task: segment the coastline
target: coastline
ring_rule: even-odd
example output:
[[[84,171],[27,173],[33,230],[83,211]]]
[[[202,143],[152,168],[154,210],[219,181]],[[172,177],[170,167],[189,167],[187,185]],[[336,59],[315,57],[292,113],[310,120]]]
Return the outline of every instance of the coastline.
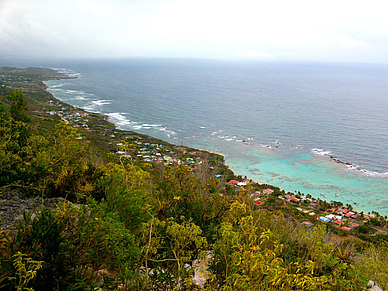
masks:
[[[306,182],[298,180],[298,177],[288,176],[278,178],[274,177],[265,179],[259,178],[263,171],[263,170],[267,170],[271,177],[273,171],[275,171],[268,162],[274,162],[270,160],[261,166],[259,176],[253,174],[259,173],[254,169],[256,168],[252,163],[252,156],[247,155],[246,159],[238,164],[231,158],[231,154],[226,151],[213,150],[221,147],[213,146],[209,147],[205,144],[198,144],[195,140],[191,145],[189,140],[175,140],[171,137],[168,141],[162,137],[156,137],[168,143],[178,145],[179,141],[183,142],[188,145],[188,147],[199,149],[204,149],[208,152],[215,152],[222,155],[225,159],[225,164],[238,175],[246,176],[250,179],[261,183],[275,185],[290,192],[299,191],[306,194],[312,194],[315,198],[319,198],[326,196],[325,200],[332,201],[342,200],[344,204],[349,203],[354,204],[356,208],[359,208],[364,211],[374,211],[375,207],[367,207],[368,200],[364,200],[365,203],[359,201],[360,197],[355,196],[351,198],[354,191],[352,183],[348,181],[349,185],[340,185],[334,187],[341,187],[345,191],[348,198],[342,197],[338,197],[336,193],[328,194],[325,191],[329,191],[333,192],[330,185],[325,185],[327,184],[326,180],[332,178],[328,177],[325,181],[323,178],[317,176],[314,180],[315,185],[306,184],[305,188],[304,186]],[[344,172],[347,176],[355,175],[356,179],[360,175],[359,177],[363,178],[361,173],[350,170],[343,164],[330,161],[327,163],[338,165]],[[265,154],[277,155],[279,151],[269,148],[257,145],[257,149],[261,151],[265,151]],[[311,158],[318,161],[322,159],[323,164],[329,158],[319,155],[315,157],[311,153]],[[109,115],[103,115],[108,116],[108,120],[116,129],[122,127],[111,121]],[[229,142],[227,146],[240,144],[236,142]],[[247,148],[245,144],[241,143],[245,148],[240,148],[244,150]],[[384,211],[378,210],[381,212],[388,214],[388,210]],[[142,132],[141,134],[152,136],[147,133]],[[140,131],[130,130],[140,134]],[[321,188],[322,189],[313,189],[316,187]],[[335,172],[335,169],[330,170]],[[89,110],[83,109],[87,112]]]
[[[211,152],[219,154],[223,156],[226,160],[225,164],[233,171],[238,175],[242,175],[254,181],[269,185],[276,185],[281,188],[292,192],[294,188],[291,189],[284,186],[286,182],[277,183],[275,181],[254,178],[249,171],[254,171],[254,173],[256,168],[248,167],[242,172],[240,165],[236,165],[231,163],[227,152],[223,152],[211,150],[206,150],[207,152]],[[98,113],[92,113],[87,110],[78,107],[77,110],[88,113],[94,117],[100,119],[104,121],[105,125],[108,129],[106,135],[102,136],[106,141],[109,141],[109,134],[116,131],[120,131],[124,133],[135,134],[139,136],[148,136],[154,139],[161,139],[159,138],[155,138],[150,135],[134,131],[123,130],[119,130],[116,124],[109,120],[109,116],[104,114]],[[313,196],[316,198],[324,197],[329,203],[330,199],[330,195],[328,195],[323,193],[319,193]],[[45,90],[52,98],[63,103],[65,102],[56,97],[52,93]],[[207,148],[200,145],[200,147],[194,146],[195,147],[190,146],[190,148],[199,149]],[[355,200],[355,208],[360,208],[359,204],[357,200]],[[174,144],[174,142],[168,141],[162,139],[164,143]],[[115,145],[114,144],[109,147],[111,151],[115,149]],[[310,194],[309,191],[305,191],[301,190],[300,192],[307,194]],[[47,80],[57,80],[60,78],[53,78],[51,79],[44,79]],[[338,200],[336,195],[335,197],[334,194],[332,200]],[[70,108],[75,106],[66,103]],[[293,181],[287,183],[293,186]],[[229,144],[238,144],[233,142]],[[369,209],[367,210],[373,211],[373,209]],[[66,78],[70,78],[67,75]],[[73,79],[78,77],[72,77]],[[175,146],[179,146],[177,143]],[[266,166],[264,164],[263,168]]]
[[[257,186],[234,176],[239,181],[233,180],[225,181],[224,176],[220,179],[213,179],[215,172],[210,171],[212,165],[206,162],[211,161],[217,162],[217,156],[224,158],[223,156],[209,152],[209,159],[200,166],[202,157],[196,148],[175,145],[174,147],[181,156],[181,161],[185,161],[191,168],[176,166],[175,160],[168,168],[160,183],[157,183],[159,179],[156,174],[150,179],[151,183],[143,185],[147,176],[142,173],[142,166],[147,166],[154,175],[154,170],[165,169],[155,164],[132,164],[132,158],[121,164],[121,157],[127,156],[127,148],[135,147],[130,155],[138,153],[138,149],[146,151],[154,146],[158,154],[165,152],[161,144],[150,144],[149,140],[156,139],[148,135],[117,129],[116,125],[110,122],[104,114],[89,112],[84,109],[75,107],[57,98],[45,89],[45,94],[49,97],[40,103],[46,106],[29,113],[34,114],[34,124],[39,124],[45,120],[53,126],[60,120],[67,123],[71,126],[79,128],[78,134],[69,136],[69,142],[64,143],[64,153],[70,143],[78,143],[78,139],[83,137],[87,139],[95,134],[97,141],[102,140],[111,146],[110,150],[113,154],[110,161],[115,161],[111,164],[98,165],[102,168],[112,165],[108,170],[115,169],[116,165],[125,171],[125,175],[119,176],[117,180],[107,172],[102,172],[96,182],[104,181],[108,185],[99,192],[101,196],[108,198],[106,203],[104,198],[101,202],[91,203],[86,199],[86,207],[69,207],[69,213],[65,208],[53,217],[54,224],[42,223],[45,213],[42,206],[41,211],[42,215],[38,213],[32,225],[44,225],[33,233],[26,218],[25,225],[20,224],[20,231],[24,227],[25,231],[17,232],[22,234],[20,246],[24,246],[25,236],[28,244],[38,245],[42,240],[43,250],[51,254],[50,247],[44,234],[50,230],[51,225],[59,225],[56,229],[61,234],[60,238],[67,243],[63,256],[55,256],[69,258],[72,264],[67,270],[71,275],[78,267],[81,272],[87,272],[97,280],[108,279],[101,284],[106,284],[101,288],[114,288],[125,288],[135,278],[128,270],[133,268],[133,275],[140,274],[144,267],[143,253],[146,257],[146,270],[154,270],[161,268],[170,272],[170,261],[174,260],[171,253],[175,254],[174,249],[162,257],[158,255],[152,256],[144,246],[148,243],[144,239],[144,232],[150,245],[155,233],[158,238],[165,239],[167,247],[171,247],[171,241],[177,240],[175,236],[171,238],[170,232],[163,233],[164,221],[170,227],[168,223],[172,221],[172,226],[187,239],[187,231],[203,236],[192,243],[195,252],[205,251],[216,254],[227,254],[230,250],[230,243],[237,243],[233,239],[226,241],[221,235],[216,237],[215,234],[227,231],[231,227],[235,226],[241,228],[233,229],[233,233],[244,238],[244,234],[254,235],[256,241],[249,245],[258,245],[262,239],[263,234],[270,232],[276,237],[280,238],[280,242],[285,245],[286,253],[281,249],[274,255],[285,267],[292,265],[295,258],[293,249],[298,248],[305,250],[306,241],[310,236],[314,239],[318,238],[318,252],[322,246],[322,242],[328,242],[324,245],[325,252],[337,261],[342,263],[343,256],[340,255],[350,250],[345,245],[334,243],[334,239],[339,239],[343,242],[359,239],[353,236],[358,235],[365,218],[363,214],[354,214],[351,207],[330,206],[331,210],[323,202],[304,195],[289,193],[285,193],[277,187],[270,185]],[[345,286],[349,286],[349,278],[344,276],[357,275],[351,261],[345,261],[341,270],[349,269],[351,273],[332,274],[332,268],[328,269],[327,274],[315,274],[315,278],[332,279],[335,284],[339,278],[343,278]],[[200,186],[198,191],[192,186],[191,179],[186,180],[181,178],[183,176],[174,177],[183,169],[192,179],[200,179],[196,174],[210,173]],[[306,274],[311,275],[311,263],[318,265],[321,261],[320,257],[311,260],[305,260],[306,254],[298,255],[301,266],[306,261]],[[92,262],[89,255],[102,250],[101,245],[108,241],[113,243],[107,245],[106,250],[112,250],[113,255],[109,254],[101,259],[98,255]],[[264,252],[276,250],[278,242],[276,240],[273,244],[263,244],[266,249],[261,250],[247,245],[247,249],[252,249],[258,254]],[[74,254],[86,252],[87,260],[71,260]],[[11,204],[11,200],[1,201],[11,206],[9,210],[14,212],[14,205],[21,205],[17,196],[15,204]],[[133,261],[131,256],[126,256],[121,250],[129,252],[136,251],[137,246],[139,251]],[[147,260],[158,262],[168,262],[164,265],[147,265]],[[188,266],[193,265],[194,271],[197,260],[193,261],[191,257],[187,257]],[[74,157],[70,160],[79,162],[82,166],[86,165],[85,160]],[[156,209],[150,210],[153,205],[165,205],[161,212]],[[216,184],[214,189],[208,189],[207,180]],[[285,277],[293,276],[294,269],[287,270]],[[223,257],[214,256],[214,260],[225,262]],[[218,252],[218,245],[226,246],[222,252]],[[188,220],[192,225],[190,229],[183,224]],[[36,252],[41,259],[42,250],[38,248]],[[364,215],[370,222],[375,216]],[[55,257],[50,264],[55,267],[57,261]],[[170,181],[177,184],[177,187],[169,187]],[[144,196],[145,204],[140,200],[133,200]],[[191,154],[200,159],[186,158]],[[221,280],[214,283],[216,287],[222,284]],[[125,168],[132,168],[136,168],[131,172],[127,172]],[[160,245],[161,250],[169,250],[164,245]],[[295,240],[295,233],[299,234],[300,240]],[[207,238],[214,238],[214,241],[207,243]],[[62,171],[51,171],[55,176]],[[188,251],[191,255],[193,247],[189,246]],[[167,190],[164,194],[163,189],[166,182]],[[362,270],[364,266],[360,264],[356,267]],[[163,283],[157,278],[158,287]],[[60,204],[66,205],[64,200],[59,200]],[[179,216],[183,222],[175,222]],[[374,239],[374,233],[366,238]],[[18,250],[18,240],[15,247],[14,252]],[[11,258],[14,254],[9,254],[5,259]],[[326,218],[331,211],[331,220]],[[141,176],[140,180],[134,179],[137,175]],[[205,193],[201,193],[202,186],[204,186]],[[90,148],[90,153],[94,153],[94,148]],[[69,177],[63,181],[73,181]],[[197,241],[205,243],[197,246]],[[9,196],[14,197],[14,193],[8,193]],[[135,188],[134,184],[139,184],[139,188]],[[148,201],[157,201],[150,205]],[[80,239],[86,238],[80,245]],[[62,150],[58,150],[59,155],[62,155]],[[15,240],[8,240],[12,245]],[[118,260],[121,265],[114,265]],[[354,220],[347,215],[355,216]],[[83,155],[87,160],[91,157]],[[162,224],[161,228],[158,224],[159,220]],[[126,272],[118,274],[122,269]],[[120,141],[127,138],[128,143],[124,141]],[[199,169],[195,172],[196,164]],[[77,179],[83,175],[76,175]],[[155,227],[153,232],[154,218],[155,222]],[[139,286],[137,280],[134,285]],[[387,232],[386,228],[380,231]],[[328,288],[333,284],[329,282]],[[62,265],[62,260],[57,262]],[[124,258],[125,264],[121,264]],[[236,274],[241,273],[237,269]],[[153,288],[152,282],[149,288]],[[224,274],[223,269],[220,276]],[[140,149],[147,146],[147,149]],[[94,160],[92,165],[96,165]],[[42,175],[44,179],[47,175]],[[112,188],[112,192],[107,192]],[[64,218],[66,223],[62,223]],[[243,223],[248,220],[248,224]],[[254,226],[251,230],[250,225]],[[224,228],[225,224],[228,229]],[[48,210],[48,214],[52,213]]]

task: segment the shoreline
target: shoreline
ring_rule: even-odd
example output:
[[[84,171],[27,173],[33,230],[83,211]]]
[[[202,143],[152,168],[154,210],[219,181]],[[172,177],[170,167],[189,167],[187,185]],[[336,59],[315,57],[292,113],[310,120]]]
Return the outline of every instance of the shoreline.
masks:
[[[163,131],[167,133],[167,137],[163,136],[157,132],[150,134],[153,136],[176,145],[182,143],[186,144],[185,139],[190,138],[190,136],[173,137],[176,133],[177,129],[166,129],[166,127],[159,124],[152,124],[159,122],[153,121],[148,122],[146,118],[143,121],[131,120],[126,117],[125,113],[120,112],[120,109],[106,113],[100,113],[105,110],[94,106],[105,106],[104,102],[108,102],[105,104],[115,104],[110,102],[112,100],[105,100],[106,97],[95,98],[98,100],[93,100],[87,96],[86,97],[88,100],[87,104],[83,104],[85,99],[74,99],[76,103],[80,104],[79,107],[88,112],[93,112],[107,116],[107,120],[113,124],[119,129],[132,131],[148,135],[150,135],[145,129],[153,129]],[[267,141],[268,144],[250,142],[249,138],[240,137],[236,140],[237,136],[229,137],[227,138],[219,136],[222,140],[244,144],[248,146],[254,145],[277,152],[287,152],[291,150],[300,150],[313,156],[318,158],[322,158],[339,165],[343,165],[345,169],[351,172],[370,177],[379,177],[388,179],[388,172],[383,169],[379,170],[373,170],[377,167],[370,166],[370,170],[366,167],[350,162],[345,159],[338,158],[335,154],[328,150],[298,146],[289,145],[281,146],[280,142],[275,140],[276,146]],[[78,93],[89,95],[89,93],[85,93],[82,89]],[[69,75],[73,76],[78,74],[72,71]],[[213,137],[214,133],[208,136],[209,138]],[[130,126],[132,128],[125,129]],[[50,93],[55,94],[55,92]]]
[[[80,107],[76,107],[78,111],[79,110],[91,114],[100,116],[101,119],[103,119],[112,126],[114,130],[123,132],[130,132],[135,133],[141,136],[147,136],[154,139],[160,139],[167,143],[175,145],[175,146],[179,146],[178,144],[174,144],[174,142],[164,140],[160,138],[154,137],[150,135],[134,131],[135,130],[127,130],[119,129],[117,125],[113,122],[109,120],[109,116],[105,114],[92,112],[89,111]],[[49,86],[42,82],[45,87],[45,92],[47,92],[52,98],[69,106],[74,107],[73,105],[67,103],[56,97],[53,93],[48,91]],[[246,175],[248,179],[259,184],[264,184],[271,185],[284,189],[284,186],[275,186],[272,181],[263,182],[259,182],[255,179],[249,175]],[[224,162],[224,163],[231,171],[236,172],[236,176],[241,174],[239,170],[236,170],[236,167],[231,166],[230,163]],[[49,78],[44,80],[46,81],[64,79],[70,78],[75,79],[79,78],[72,76],[72,77],[64,75],[65,78]],[[213,150],[205,150],[204,151],[211,153],[215,153],[224,157],[227,156],[225,153],[221,153]],[[203,147],[188,147],[194,149],[201,150],[203,151]],[[354,202],[353,203],[357,209],[360,203]],[[321,196],[317,195],[314,195],[317,199]],[[53,70],[51,71],[58,72]],[[308,192],[304,193],[307,194]]]
[[[9,207],[2,212],[14,214],[8,221],[13,226],[13,219],[20,219],[19,213],[24,213],[24,220],[15,231],[7,232],[6,250],[16,245],[2,261],[11,263],[16,251],[27,249],[27,258],[35,256],[52,269],[57,270],[69,286],[80,284],[86,288],[94,288],[97,283],[103,288],[136,288],[151,289],[175,286],[183,265],[188,279],[193,281],[191,267],[195,271],[201,252],[210,254],[203,263],[207,265],[208,261],[229,265],[244,258],[244,249],[253,250],[252,255],[271,251],[274,255],[261,265],[265,266],[275,259],[282,263],[273,270],[281,269],[286,279],[294,275],[295,269],[287,267],[298,261],[302,269],[302,276],[310,276],[312,280],[325,280],[327,288],[335,284],[344,289],[355,278],[355,288],[365,286],[370,277],[376,282],[374,268],[359,278],[370,252],[375,251],[372,242],[382,246],[388,237],[387,219],[355,213],[352,206],[330,203],[299,193],[288,193],[273,185],[259,185],[235,175],[226,164],[224,157],[208,151],[203,152],[195,147],[176,146],[168,142],[158,143],[152,136],[134,132],[131,136],[107,119],[106,115],[75,107],[57,98],[36,77],[33,81],[40,84],[38,93],[40,110],[28,112],[30,119],[26,125],[39,127],[39,131],[31,131],[31,136],[17,153],[22,165],[29,164],[28,168],[13,167],[21,174],[7,181],[6,187],[38,166],[22,156],[31,142],[49,136],[46,143],[38,143],[32,150],[32,155],[45,158],[46,162],[35,185],[28,176],[15,189],[27,186],[26,192],[35,198],[21,200],[17,192],[9,192],[1,195],[2,203]],[[209,275],[211,285],[203,285],[210,288],[235,286],[227,280],[246,271],[237,270],[230,275],[221,268]],[[63,248],[47,259],[42,253],[52,255],[46,234],[54,227],[53,238],[67,243]],[[43,207],[43,197],[59,196],[59,200],[49,201],[64,205],[60,212]],[[244,243],[243,251],[226,258],[231,246]],[[166,270],[167,278],[147,276],[152,270]],[[187,247],[177,246],[183,256],[175,256],[176,242],[182,241],[182,236]],[[350,247],[359,249],[360,256],[345,256]],[[0,97],[13,101],[10,86]],[[29,102],[34,95],[27,91],[24,96],[18,92],[22,100]],[[73,149],[57,167],[51,167],[53,162],[63,157],[69,150]],[[271,234],[269,243],[264,243],[262,248],[257,247],[267,233]],[[326,271],[312,275],[311,264]],[[382,247],[376,255],[379,264],[384,261],[380,255],[387,250]],[[68,258],[65,279],[63,275],[63,258]],[[26,215],[25,209],[16,207],[24,204],[33,209]],[[326,264],[325,256],[329,256],[338,265]],[[320,257],[314,256],[315,249],[326,251]],[[295,288],[302,283],[290,280],[290,288]],[[255,286],[270,286],[270,277],[265,283],[260,282]],[[311,236],[313,251],[305,247]],[[105,250],[111,251],[104,256],[92,255]],[[229,147],[226,152],[229,159],[232,150],[239,147]],[[14,276],[4,283],[12,287]],[[151,241],[156,247],[155,251],[149,252]],[[28,254],[31,244],[39,246]],[[47,280],[40,280],[36,286],[43,286]],[[248,158],[252,150],[246,150],[243,154]],[[55,182],[64,171],[60,184]],[[85,257],[74,257],[79,253],[86,253]],[[245,244],[247,235],[254,237]],[[12,116],[9,120],[10,124],[16,124]],[[110,143],[111,150],[102,149]],[[59,126],[63,131],[51,131]],[[100,147],[92,143],[96,140],[100,142]],[[160,155],[160,163],[153,158]],[[69,96],[58,93],[63,99]],[[203,145],[212,144],[204,140]],[[250,276],[257,281],[257,276]]]
[[[254,180],[259,180],[261,185],[262,184],[266,184],[271,185],[275,184],[274,186],[277,187],[284,189],[289,189],[285,191],[292,191],[296,188],[292,186],[290,187],[276,183],[270,179],[269,180],[269,181],[264,180],[256,179],[251,175],[248,173],[244,173],[244,171],[240,171],[237,167],[233,166],[231,162],[225,160],[225,164],[228,168],[234,172],[236,176],[240,175],[241,176],[245,176],[249,179]],[[118,128],[120,127],[110,120],[109,115],[101,114],[103,113],[94,113],[104,117],[107,122],[108,122],[118,130],[122,130],[124,129],[120,129]],[[214,150],[207,150],[206,147],[200,146],[188,146],[191,148],[200,149],[204,149],[205,147],[205,151],[210,152],[214,152]],[[178,144],[173,141],[165,141],[167,140],[162,138],[158,137],[156,138],[161,139],[166,142],[178,146]],[[359,203],[354,201],[350,203],[354,205],[354,206],[358,208],[359,207]],[[355,173],[361,175],[363,174],[352,171],[348,170],[344,164],[344,170]],[[151,135],[144,133],[137,132],[136,130],[131,131],[139,134],[143,134],[152,137]],[[302,189],[299,189],[299,191],[306,194],[306,196],[309,192]],[[313,196],[317,199],[321,197],[321,195],[319,194],[313,194]],[[227,157],[227,153],[221,153],[221,154],[224,158]],[[317,158],[322,158],[326,160],[328,160],[328,159],[322,156],[317,156]],[[62,102],[61,100],[56,98],[51,92],[48,92],[58,100]],[[345,205],[347,199],[345,198],[346,199],[342,199],[342,200]],[[79,108],[86,112],[90,112],[85,109]],[[369,207],[365,207],[364,210],[368,211],[369,210],[365,210]],[[310,152],[311,156],[316,157],[314,156]],[[258,145],[259,147],[263,148],[262,146]],[[328,196],[334,196],[329,194]],[[280,186],[276,186],[276,184],[279,185]],[[331,199],[334,200],[338,200],[336,199]],[[219,154],[218,151],[217,154]],[[322,192],[324,192],[323,189]],[[338,163],[333,163],[336,164]],[[326,192],[325,195],[327,194]]]
[[[94,114],[98,115],[115,128],[115,129],[124,133],[127,132],[132,132],[136,133],[140,135],[145,135],[157,139],[161,138],[145,134],[135,131],[131,131],[124,129],[120,129],[118,125],[111,121],[109,115],[103,113],[91,112],[81,107],[74,105],[68,103],[58,98],[51,92],[47,90],[51,87],[44,82],[54,80],[62,80],[59,78],[56,79],[49,79],[41,82],[45,85],[45,91],[50,94],[52,98],[65,104],[72,107],[90,114]],[[202,151],[222,156],[224,159],[224,164],[237,176],[241,176],[238,172],[237,174],[230,165],[228,165],[225,159],[225,154],[219,151],[212,150],[200,147],[196,148],[188,146],[184,146],[191,149],[196,150]],[[51,70],[55,71],[66,76],[66,78],[75,79],[79,79],[78,73],[68,73],[64,72],[63,69],[58,68],[58,69],[51,68]],[[247,176],[247,179],[256,184],[260,185],[264,185],[269,184],[262,181],[258,181],[251,178]],[[179,144],[175,144],[170,141],[167,141],[162,139],[164,142],[172,144],[175,146],[180,146]],[[276,188],[278,186],[272,185]],[[75,74],[78,76],[73,75]]]

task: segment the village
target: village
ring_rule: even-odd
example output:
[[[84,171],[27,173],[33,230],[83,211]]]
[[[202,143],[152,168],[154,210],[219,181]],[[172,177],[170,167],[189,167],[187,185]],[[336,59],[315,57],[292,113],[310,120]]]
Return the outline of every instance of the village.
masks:
[[[204,151],[195,150],[182,146],[176,146],[148,136],[132,132],[118,130],[103,115],[87,112],[77,107],[62,102],[54,98],[51,94],[47,94],[46,103],[32,102],[33,113],[44,119],[49,117],[60,120],[77,129],[80,135],[78,139],[87,139],[100,144],[111,152],[116,153],[117,157],[131,159],[138,162],[151,163],[158,163],[168,165],[188,165],[193,172],[203,171],[226,184],[221,196],[233,195],[249,185],[256,190],[247,196],[253,201],[254,207],[259,207],[263,209],[272,209],[286,206],[293,209],[295,215],[303,226],[309,228],[319,223],[327,224],[331,229],[339,231],[342,235],[351,234],[358,231],[361,226],[369,225],[369,235],[380,234],[386,235],[388,231],[380,226],[386,224],[387,218],[381,216],[376,213],[368,214],[363,212],[359,213],[348,207],[344,207],[335,203],[329,203],[320,199],[316,199],[308,195],[288,193],[270,185],[264,185],[236,176],[224,165],[222,156]],[[11,87],[26,91],[39,86],[40,82],[34,79],[33,75],[15,75],[13,71],[6,70],[1,76],[0,84],[3,88]]]
[[[273,198],[284,203],[301,213],[300,221],[301,225],[309,228],[319,223],[329,224],[332,228],[342,230],[342,235],[350,234],[360,226],[366,224],[372,219],[376,219],[376,215],[372,214],[360,213],[342,206],[340,202],[333,202],[328,209],[324,206],[330,205],[325,201],[321,201],[310,196],[306,197],[302,194],[295,195],[270,188],[263,188],[262,184],[254,182],[248,179],[234,180],[236,179],[226,179],[212,166],[207,166],[207,170],[212,172],[212,175],[216,178],[225,179],[225,184],[224,191],[228,187],[233,189],[228,193],[237,193],[249,184],[253,187],[256,191],[247,196],[251,199],[256,207],[260,207],[265,209],[269,202],[276,203]],[[169,149],[166,149],[163,144],[151,143],[138,139],[130,144],[126,142],[120,142],[116,144],[117,148],[116,154],[122,157],[130,157],[128,149],[135,149],[136,157],[142,161],[160,163],[172,165],[173,164],[184,164],[190,167],[194,172],[205,165],[204,160],[197,151],[190,151],[182,150],[178,153]],[[388,230],[380,228],[374,228],[380,233],[386,235]],[[220,196],[225,196],[225,193],[219,193]],[[177,158],[178,154],[181,158]]]
[[[76,111],[77,107],[65,105],[58,101],[56,103],[49,99],[48,105],[52,110],[45,110],[44,108],[41,110],[34,110],[33,113],[38,114],[48,114],[52,116],[57,116],[64,122],[76,128],[81,127],[86,130],[90,130],[87,123],[89,120],[88,118],[89,114],[83,111],[77,110]]]
[[[282,202],[288,206],[293,208],[300,213],[294,216],[300,221],[301,226],[302,225],[309,228],[317,224],[322,223],[327,224],[331,229],[338,230],[343,230],[338,232],[342,235],[352,234],[355,231],[360,231],[357,227],[369,225],[370,227],[369,231],[374,234],[388,235],[388,229],[379,227],[383,224],[386,224],[386,218],[379,216],[377,212],[373,214],[367,213],[360,213],[342,206],[342,203],[333,201],[331,203],[310,197],[312,196],[306,197],[302,194],[295,195],[291,193],[280,192],[278,196],[272,196],[277,194],[274,189],[268,188],[249,194],[250,199],[251,198],[256,206],[265,208],[265,203],[276,203],[276,197],[278,203]],[[238,187],[244,187],[247,183],[243,181],[232,180],[226,183]],[[361,231],[365,232],[365,228]],[[329,208],[324,208],[329,205]]]
[[[340,230],[341,235],[352,234],[360,226],[370,223],[370,221],[376,222],[376,214],[359,213],[351,209],[341,206],[336,202],[331,205],[325,201],[301,194],[296,195],[292,193],[288,193],[270,188],[266,188],[262,189],[263,185],[247,179],[236,180],[231,178],[230,173],[226,174],[224,169],[220,171],[219,165],[215,166],[209,164],[209,157],[206,156],[204,151],[194,150],[183,147],[173,147],[167,143],[157,142],[154,138],[151,142],[150,137],[130,134],[124,131],[113,131],[104,127],[89,124],[90,114],[76,107],[65,104],[59,101],[48,100],[48,105],[51,110],[37,110],[33,112],[36,114],[42,114],[60,117],[63,122],[81,130],[81,139],[84,132],[93,132],[106,136],[110,139],[108,143],[110,144],[119,158],[126,158],[142,162],[159,163],[167,165],[185,165],[190,167],[193,172],[197,171],[202,167],[206,167],[206,171],[210,173],[216,178],[224,179],[225,183],[224,190],[231,189],[230,193],[236,193],[250,183],[254,189],[259,189],[247,196],[252,200],[255,207],[266,209],[269,203],[274,204],[282,202],[298,211],[300,215],[297,216],[302,226],[309,228],[319,223],[327,224],[332,230]],[[371,224],[370,231],[379,233],[384,235],[388,235],[388,230]],[[223,197],[227,193],[218,193]],[[380,220],[384,220],[384,217],[379,217]]]

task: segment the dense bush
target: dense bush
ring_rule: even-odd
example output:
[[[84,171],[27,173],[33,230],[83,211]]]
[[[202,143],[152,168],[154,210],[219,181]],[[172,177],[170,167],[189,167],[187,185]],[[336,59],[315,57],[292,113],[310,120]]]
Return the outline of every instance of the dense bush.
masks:
[[[1,249],[2,260],[1,265],[3,271],[7,276],[8,289],[13,291],[13,287],[17,287],[17,281],[9,278],[16,278],[17,270],[14,265],[14,255],[20,252],[32,260],[42,262],[42,267],[38,270],[36,275],[29,285],[30,287],[34,286],[37,290],[52,290],[57,289],[62,290],[67,288],[70,284],[75,282],[75,274],[71,271],[75,266],[71,249],[71,245],[65,239],[63,234],[64,226],[63,222],[54,215],[48,210],[43,210],[32,220],[33,212],[24,213],[23,221],[20,222],[14,233],[2,234]]]
[[[259,211],[251,212],[242,204],[236,202],[231,206],[232,215],[220,226],[219,237],[214,246],[215,257],[212,268],[214,276],[217,278],[216,282],[223,282],[221,290],[347,290],[358,290],[367,283],[364,276],[351,264],[344,263],[334,255],[334,247],[324,241],[325,229],[322,225],[311,232],[300,230],[291,231],[287,226],[287,222],[280,216]]]

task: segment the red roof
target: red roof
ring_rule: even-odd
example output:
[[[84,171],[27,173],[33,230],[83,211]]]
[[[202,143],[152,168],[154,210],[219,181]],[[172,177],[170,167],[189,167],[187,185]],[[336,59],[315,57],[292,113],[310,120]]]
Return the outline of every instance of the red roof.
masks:
[[[347,217],[349,217],[353,215],[353,213],[349,212],[344,215]]]
[[[299,199],[294,197],[290,197],[292,198],[288,198],[288,200],[294,201],[298,202],[296,201],[299,201]]]
[[[343,230],[350,231],[351,229],[351,228],[344,226],[340,228]]]
[[[360,225],[356,223],[354,223],[353,222],[352,227],[358,227]]]
[[[342,222],[338,220],[337,220],[333,222],[337,224],[339,225],[343,223]]]
[[[259,206],[259,205],[263,204],[263,202],[257,201],[255,201],[255,205]]]
[[[227,184],[232,185],[234,185],[238,183],[238,181],[236,180],[229,180],[231,181],[227,182]]]

